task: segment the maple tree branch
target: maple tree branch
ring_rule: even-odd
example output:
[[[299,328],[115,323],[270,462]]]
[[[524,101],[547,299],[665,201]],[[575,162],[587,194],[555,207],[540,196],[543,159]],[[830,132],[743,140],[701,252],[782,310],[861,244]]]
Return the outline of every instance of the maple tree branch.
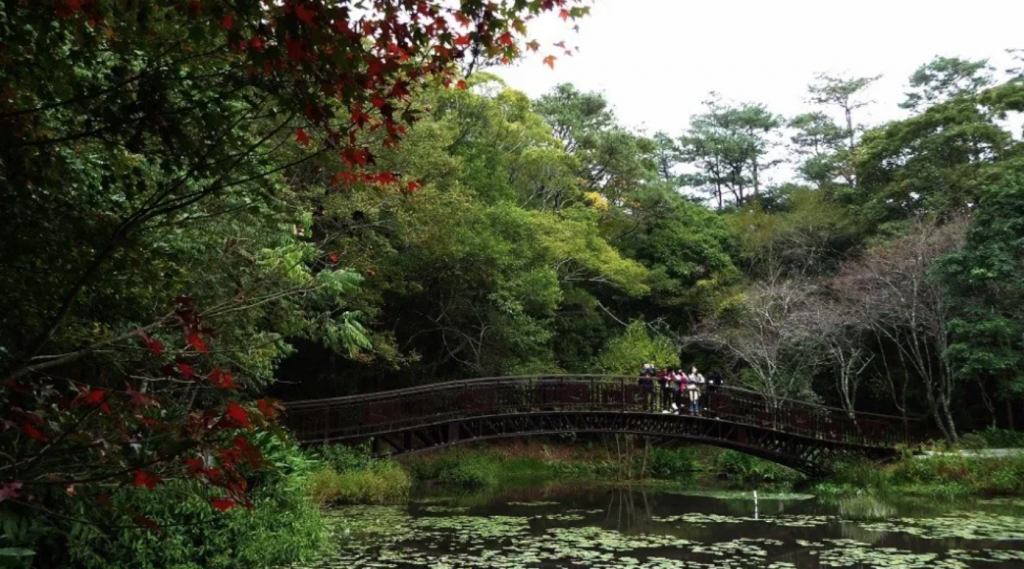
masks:
[[[146,326],[107,340],[96,343],[77,351],[57,356],[40,363],[24,366],[7,374],[9,378],[16,379],[26,375],[67,364],[94,353],[99,349],[127,339],[141,331],[146,332],[157,329],[164,326],[173,313],[171,313]]]

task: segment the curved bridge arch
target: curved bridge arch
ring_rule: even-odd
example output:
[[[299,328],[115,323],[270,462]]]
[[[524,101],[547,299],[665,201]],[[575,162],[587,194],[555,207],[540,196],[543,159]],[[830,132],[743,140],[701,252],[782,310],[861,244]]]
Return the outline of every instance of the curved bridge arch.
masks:
[[[552,375],[476,379],[347,397],[286,403],[287,423],[302,444],[337,442],[348,445],[372,439],[375,454],[392,456],[416,453],[480,440],[568,433],[621,433],[682,440],[734,449],[780,463],[812,475],[824,474],[838,457],[854,455],[881,461],[897,456],[897,446],[920,440],[921,424],[897,417],[845,411],[787,399],[771,398],[748,390],[725,387],[707,393],[706,408],[699,414],[659,412],[658,392],[653,399],[633,377],[586,375]]]

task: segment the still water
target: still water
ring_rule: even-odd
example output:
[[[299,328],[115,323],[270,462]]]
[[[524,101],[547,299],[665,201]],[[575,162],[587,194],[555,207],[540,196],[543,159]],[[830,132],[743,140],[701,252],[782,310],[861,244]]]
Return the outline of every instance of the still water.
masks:
[[[759,493],[756,503],[752,492],[690,492],[685,489],[656,492],[639,488],[551,486],[545,488],[512,490],[483,496],[436,496],[418,499],[408,506],[365,506],[341,508],[331,513],[338,533],[338,553],[314,566],[325,568],[419,568],[452,569],[573,568],[644,569],[695,568],[763,568],[768,569],[838,567],[861,568],[1024,568],[1024,501],[998,500],[953,504],[912,502],[896,504],[865,497],[829,501],[803,495]]]

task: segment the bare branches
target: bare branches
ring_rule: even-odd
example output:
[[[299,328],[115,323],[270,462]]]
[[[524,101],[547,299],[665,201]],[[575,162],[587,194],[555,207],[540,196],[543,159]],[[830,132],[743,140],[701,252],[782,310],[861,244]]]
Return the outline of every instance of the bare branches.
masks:
[[[944,355],[949,341],[947,327],[949,319],[943,288],[931,275],[931,266],[939,256],[957,249],[962,245],[967,224],[966,220],[961,219],[942,225],[926,222],[916,222],[907,235],[870,250],[858,261],[850,264],[829,284],[837,298],[843,299],[851,311],[851,317],[865,327],[874,330],[878,337],[887,339],[899,350],[901,358],[910,365],[922,382],[931,412],[936,422],[950,440],[958,438],[950,411],[955,383]]]
[[[717,346],[746,364],[751,373],[751,387],[771,397],[801,397],[810,394],[810,374],[819,363],[820,357],[815,349],[810,349],[815,340],[815,328],[812,314],[809,310],[813,287],[807,282],[791,280],[755,284],[747,293],[738,318],[706,323],[704,332],[690,340]]]

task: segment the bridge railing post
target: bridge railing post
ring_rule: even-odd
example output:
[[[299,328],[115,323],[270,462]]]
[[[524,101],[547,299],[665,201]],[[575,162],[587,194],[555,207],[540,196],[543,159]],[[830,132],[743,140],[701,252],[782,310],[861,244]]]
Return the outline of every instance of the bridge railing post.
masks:
[[[324,444],[328,443],[329,427],[329,423],[330,413],[329,415],[330,408],[326,406],[323,409],[324,416],[323,419],[323,435],[322,439]]]

